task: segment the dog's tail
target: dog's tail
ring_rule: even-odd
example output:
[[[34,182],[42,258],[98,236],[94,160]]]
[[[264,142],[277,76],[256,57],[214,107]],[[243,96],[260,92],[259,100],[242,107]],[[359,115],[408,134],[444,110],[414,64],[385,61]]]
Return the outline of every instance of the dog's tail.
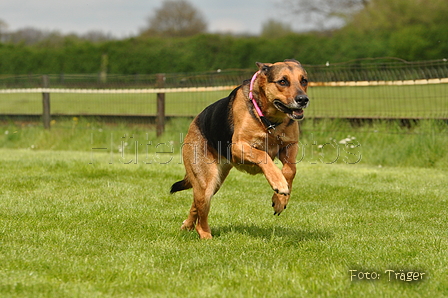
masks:
[[[170,193],[172,194],[176,192],[192,188],[192,186],[190,182],[189,182],[187,178],[184,178],[184,179],[173,184],[171,187]]]

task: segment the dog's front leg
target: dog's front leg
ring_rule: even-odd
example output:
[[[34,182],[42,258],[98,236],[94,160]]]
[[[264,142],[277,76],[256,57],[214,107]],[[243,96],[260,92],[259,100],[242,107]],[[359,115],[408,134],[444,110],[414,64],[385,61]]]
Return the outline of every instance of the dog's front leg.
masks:
[[[267,153],[267,152],[258,149],[244,142],[240,142],[232,145],[232,149],[233,163],[241,165],[243,164],[248,166],[252,166],[259,167],[274,191],[279,194],[285,196],[289,195],[290,189],[287,181],[282,173],[279,168],[275,165],[273,161]]]
[[[279,153],[279,158],[283,165],[282,173],[286,180],[288,184],[290,192],[292,191],[292,185],[296,172],[296,162],[297,148],[297,144],[292,144],[288,146],[281,149]],[[286,207],[290,198],[290,194],[285,196],[286,195],[279,195],[278,193],[274,193],[272,199],[272,206],[274,209],[274,215],[278,214],[279,215]]]

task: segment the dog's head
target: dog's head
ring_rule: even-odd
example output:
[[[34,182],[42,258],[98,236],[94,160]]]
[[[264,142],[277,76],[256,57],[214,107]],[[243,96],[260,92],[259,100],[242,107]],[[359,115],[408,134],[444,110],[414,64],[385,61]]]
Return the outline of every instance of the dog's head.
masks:
[[[256,62],[259,69],[258,90],[260,96],[265,98],[268,106],[275,107],[276,111],[272,109],[275,114],[283,113],[293,120],[300,120],[304,118],[303,109],[307,107],[309,103],[309,99],[307,95],[308,78],[306,72],[299,62],[295,60],[286,60],[283,62],[278,62],[273,64]]]

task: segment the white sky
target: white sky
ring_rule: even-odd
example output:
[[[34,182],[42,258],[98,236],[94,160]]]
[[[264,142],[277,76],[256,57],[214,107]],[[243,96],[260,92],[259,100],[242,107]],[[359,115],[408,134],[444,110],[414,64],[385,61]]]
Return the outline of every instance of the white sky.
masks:
[[[146,26],[146,20],[156,8],[161,7],[163,0],[0,0],[0,19],[7,23],[10,31],[26,27],[32,27],[43,30],[55,30],[65,33],[85,33],[92,30],[99,30],[117,37],[125,37],[136,35],[142,27]],[[269,19],[273,19],[284,22],[290,22],[293,28],[297,30],[301,29],[294,25],[286,7],[280,4],[282,0],[228,0],[224,1],[212,0],[187,0],[205,15],[208,26],[209,32],[218,32],[247,33],[256,34],[260,33],[262,24]]]

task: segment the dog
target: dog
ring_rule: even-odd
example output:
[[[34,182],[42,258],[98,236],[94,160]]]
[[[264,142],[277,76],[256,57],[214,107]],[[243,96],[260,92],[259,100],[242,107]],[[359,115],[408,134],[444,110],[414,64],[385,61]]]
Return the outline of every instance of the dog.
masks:
[[[250,80],[246,80],[226,97],[206,107],[191,123],[182,145],[182,158],[186,172],[184,179],[173,184],[171,188],[171,193],[193,188],[193,202],[187,219],[183,223],[180,229],[189,230],[196,229],[201,239],[211,239],[212,235],[208,222],[211,198],[218,191],[232,167],[250,174],[263,173],[273,190],[272,203],[275,215],[286,209],[291,193],[292,183],[296,173],[296,157],[298,150],[299,127],[298,120],[304,119],[304,110],[310,102],[307,95],[308,79],[307,73],[299,61],[288,59],[283,62],[271,63],[256,63],[258,70]],[[276,156],[283,165],[281,170],[273,163]]]

